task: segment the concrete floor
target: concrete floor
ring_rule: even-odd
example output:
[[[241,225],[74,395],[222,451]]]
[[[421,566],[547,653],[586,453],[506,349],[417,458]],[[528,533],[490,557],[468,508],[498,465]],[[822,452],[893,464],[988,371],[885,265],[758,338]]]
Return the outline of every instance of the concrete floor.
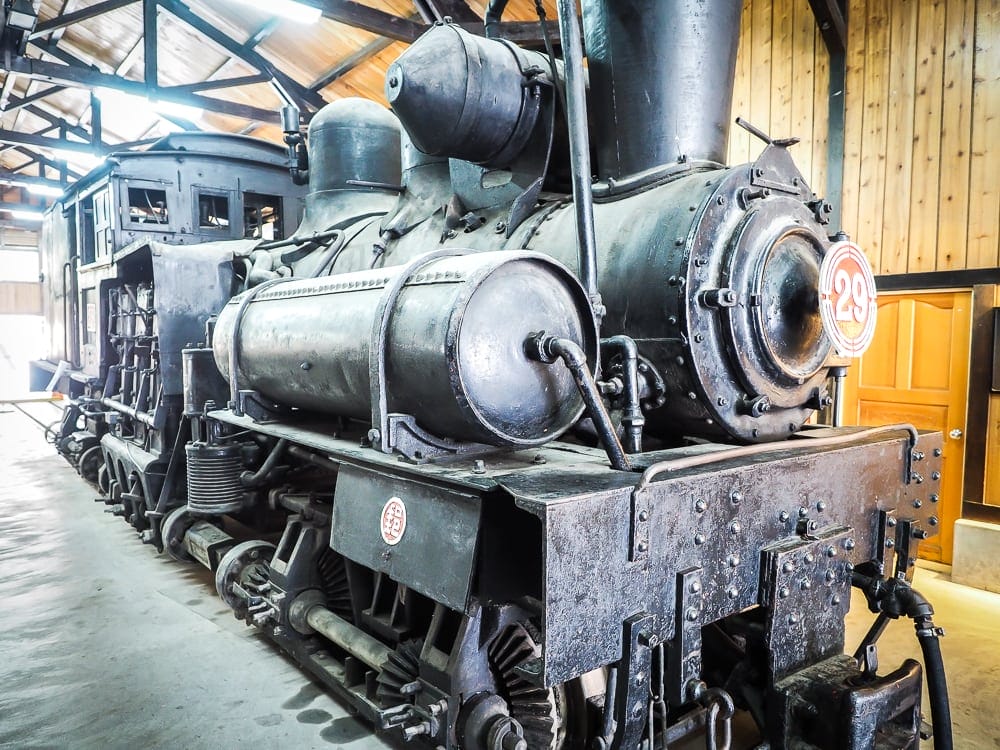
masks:
[[[124,522],[104,513],[93,492],[42,438],[41,430],[21,413],[0,409],[0,451],[6,467],[0,476],[0,748],[182,748],[281,747],[370,749],[392,747],[370,736],[366,728],[256,632],[235,619],[217,598],[211,576],[200,567],[179,565],[139,543]],[[948,631],[942,646],[948,669],[957,749],[1000,749],[1000,724],[993,713],[1000,704],[1000,595],[952,584],[945,573],[920,569],[915,584],[936,605],[937,623]],[[893,669],[907,656],[920,657],[911,625],[899,621],[890,626],[879,650],[883,670]],[[850,618],[849,648],[853,646],[872,620],[861,600],[855,599]],[[44,403],[29,408],[46,422],[56,419],[59,412]]]
[[[211,574],[199,566],[183,566],[139,543],[124,521],[102,512],[104,505],[94,503],[95,492],[44,442],[41,430],[19,412],[0,412],[0,453],[6,466],[0,476],[0,748],[275,748],[282,747],[372,750],[391,746],[369,736],[368,730],[253,629],[236,620],[217,596]],[[49,404],[27,407],[47,421],[59,416]]]

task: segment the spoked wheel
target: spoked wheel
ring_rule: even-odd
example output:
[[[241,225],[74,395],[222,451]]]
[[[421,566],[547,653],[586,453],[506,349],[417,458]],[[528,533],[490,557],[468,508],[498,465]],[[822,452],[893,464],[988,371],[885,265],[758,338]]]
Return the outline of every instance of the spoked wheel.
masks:
[[[251,540],[236,545],[225,554],[216,570],[216,588],[219,595],[228,606],[233,609],[236,616],[242,619],[247,615],[247,601],[233,590],[235,583],[245,590],[253,590],[267,582],[269,571],[269,563],[275,550],[275,545],[259,540]]]
[[[77,464],[77,468],[82,478],[93,484],[97,484],[100,470],[104,467],[104,460],[102,451],[100,445],[96,445],[89,448],[82,453]]]
[[[111,482],[111,476],[107,464],[102,462],[98,470],[96,481],[96,484],[99,490],[104,496],[108,496],[110,494]]]
[[[138,532],[149,528],[149,522],[146,516],[146,500],[141,480],[138,474],[133,473],[129,479],[129,489],[127,493],[122,493],[122,500],[125,506],[126,519]]]
[[[192,562],[193,560],[183,543],[186,532],[193,524],[195,519],[189,514],[186,505],[171,510],[163,519],[160,530],[164,549],[173,560],[180,562]]]

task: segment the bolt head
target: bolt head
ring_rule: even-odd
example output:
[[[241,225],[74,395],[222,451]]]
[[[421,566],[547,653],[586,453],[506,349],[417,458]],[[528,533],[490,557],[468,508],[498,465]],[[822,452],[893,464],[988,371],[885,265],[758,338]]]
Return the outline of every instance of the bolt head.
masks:
[[[734,505],[738,505],[742,503],[744,499],[744,496],[742,492],[738,490],[734,490],[731,494],[731,500]]]
[[[841,597],[838,595],[834,595],[831,601],[833,605],[839,605],[841,601]]]
[[[844,541],[844,548],[847,550],[852,550],[856,547],[856,543],[854,539],[849,538]]]
[[[890,516],[891,517],[888,517],[886,522],[888,527],[892,528],[896,526],[897,522],[895,518]]]
[[[829,546],[826,550],[826,556],[831,558],[837,556],[837,551],[835,547]]]
[[[731,533],[735,534],[739,534],[742,529],[741,524],[737,521],[733,521],[731,525],[730,524],[730,529]]]
[[[800,507],[798,511],[798,514],[800,518],[805,518],[808,514],[808,508],[804,507]]]
[[[934,526],[938,525],[939,521],[938,517],[936,516],[932,516],[928,519],[928,523],[932,526]]]
[[[639,541],[636,546],[639,552],[644,552],[648,551],[649,546],[647,542],[643,541]]]
[[[785,574],[790,573],[794,570],[794,564],[790,561],[786,561],[782,566],[782,570]]]
[[[732,599],[737,598],[739,594],[739,590],[735,587],[730,587],[727,591],[727,596]]]
[[[646,522],[649,518],[649,514],[647,510],[643,510],[638,514],[638,518],[640,522]]]
[[[810,590],[811,588],[811,583],[809,580],[805,580],[801,582],[800,588],[805,591]]]
[[[781,587],[778,592],[779,598],[787,598],[790,594],[790,590],[786,587]]]
[[[704,543],[706,539],[705,535],[701,533],[697,533],[694,538],[695,545],[700,545]]]
[[[885,542],[885,547],[889,549],[893,548],[894,546],[894,540],[888,538]]]
[[[686,612],[685,617],[690,622],[695,622],[698,618],[698,610],[694,608],[689,608]]]
[[[780,522],[785,523],[790,519],[790,514],[784,510],[779,513],[778,517]]]
[[[707,508],[707,502],[701,499],[696,501],[695,506],[696,511],[700,513],[705,511]]]
[[[789,624],[797,624],[800,619],[799,615],[797,613],[793,613],[788,616],[788,620]]]
[[[804,555],[804,558],[803,558],[805,562],[810,564],[814,562],[815,560],[815,555],[811,552],[809,552]]]
[[[740,562],[740,557],[736,554],[729,556],[728,561],[728,565],[734,568],[739,566]]]
[[[689,586],[690,593],[696,594],[700,592],[702,588],[700,581],[692,581]]]
[[[827,505],[825,501],[821,501],[817,502],[816,507],[819,512],[823,512],[826,509]]]

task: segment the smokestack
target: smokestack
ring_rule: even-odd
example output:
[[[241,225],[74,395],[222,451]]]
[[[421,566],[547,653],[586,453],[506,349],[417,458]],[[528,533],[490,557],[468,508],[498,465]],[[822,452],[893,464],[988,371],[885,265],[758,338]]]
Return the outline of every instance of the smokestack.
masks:
[[[584,29],[589,69],[591,98],[600,177],[618,180],[658,166],[685,161],[725,162],[742,4],[741,0],[582,0]]]

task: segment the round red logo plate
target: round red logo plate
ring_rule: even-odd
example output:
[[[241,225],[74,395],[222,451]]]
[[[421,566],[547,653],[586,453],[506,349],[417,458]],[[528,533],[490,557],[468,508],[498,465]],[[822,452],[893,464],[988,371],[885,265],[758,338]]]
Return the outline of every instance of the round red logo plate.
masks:
[[[873,340],[877,314],[877,293],[871,268],[861,249],[853,242],[843,241],[833,245],[824,257],[820,271],[820,312],[824,327],[838,353],[843,356],[860,357],[868,348]]]
[[[397,497],[392,497],[386,502],[381,513],[380,526],[381,535],[386,544],[395,545],[400,542],[406,530],[407,518],[406,509],[402,500]]]

